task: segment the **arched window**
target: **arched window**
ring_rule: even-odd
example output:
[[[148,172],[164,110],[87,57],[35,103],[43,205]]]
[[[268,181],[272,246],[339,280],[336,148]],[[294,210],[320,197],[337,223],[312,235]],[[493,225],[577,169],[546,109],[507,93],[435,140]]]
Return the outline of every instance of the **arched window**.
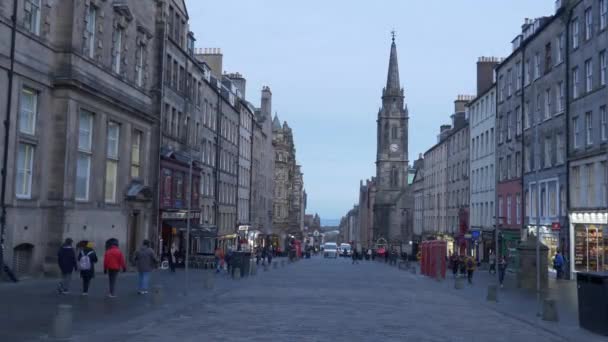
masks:
[[[389,141],[389,124],[385,122],[383,136],[385,145],[388,145]]]
[[[391,136],[392,134],[392,139],[397,139],[398,137],[398,127],[396,126],[392,126],[391,130],[392,130]]]
[[[393,166],[391,170],[390,181],[391,186],[394,187],[398,186],[399,182],[399,176],[397,168]]]

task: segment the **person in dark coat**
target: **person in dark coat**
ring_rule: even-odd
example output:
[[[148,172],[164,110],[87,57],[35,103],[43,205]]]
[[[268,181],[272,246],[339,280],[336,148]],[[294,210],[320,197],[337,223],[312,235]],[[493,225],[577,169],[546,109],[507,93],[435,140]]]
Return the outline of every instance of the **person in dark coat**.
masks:
[[[57,255],[58,259],[58,265],[61,271],[62,277],[58,287],[58,293],[63,294],[68,294],[70,287],[72,272],[77,270],[77,265],[75,253],[73,246],[72,248],[73,241],[71,238],[67,238],[59,250]]]
[[[152,271],[156,268],[158,263],[158,259],[156,255],[150,246],[151,244],[149,240],[144,240],[141,248],[136,252],[135,257],[135,261],[137,268],[139,277],[138,286],[139,287],[138,292],[140,294],[147,294],[149,289],[150,275]]]
[[[98,261],[98,258],[93,248],[93,243],[88,241],[83,241],[81,244],[81,249],[78,254],[78,263],[80,271],[80,275],[82,279],[82,295],[87,296],[91,280],[95,277],[95,265]],[[86,260],[88,257],[88,261]]]

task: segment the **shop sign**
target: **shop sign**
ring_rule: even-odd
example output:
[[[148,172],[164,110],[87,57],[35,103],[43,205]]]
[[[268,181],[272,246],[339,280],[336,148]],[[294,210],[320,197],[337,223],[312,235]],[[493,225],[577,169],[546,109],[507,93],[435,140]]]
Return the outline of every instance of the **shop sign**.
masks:
[[[249,225],[242,225],[238,226],[238,231],[248,231],[250,227]]]
[[[163,211],[161,214],[161,218],[164,219],[178,219],[178,220],[190,218],[191,219],[195,218],[200,218],[200,212],[192,211],[191,211],[188,216],[188,211],[177,211],[173,212],[167,211]]]
[[[561,226],[559,222],[553,222],[552,225],[552,230],[560,230]]]
[[[473,239],[479,239],[480,233],[480,231],[472,231],[471,234]]]
[[[466,239],[470,239],[472,238],[472,234],[466,233],[465,235],[464,233],[464,238]]]

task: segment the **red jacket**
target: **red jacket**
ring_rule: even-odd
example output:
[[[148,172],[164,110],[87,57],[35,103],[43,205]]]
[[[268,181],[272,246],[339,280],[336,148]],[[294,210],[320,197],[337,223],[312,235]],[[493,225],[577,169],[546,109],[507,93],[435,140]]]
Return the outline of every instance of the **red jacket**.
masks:
[[[104,256],[104,270],[113,270],[117,271],[122,270],[126,270],[126,264],[125,259],[120,249],[116,246],[111,246],[106,252]]]

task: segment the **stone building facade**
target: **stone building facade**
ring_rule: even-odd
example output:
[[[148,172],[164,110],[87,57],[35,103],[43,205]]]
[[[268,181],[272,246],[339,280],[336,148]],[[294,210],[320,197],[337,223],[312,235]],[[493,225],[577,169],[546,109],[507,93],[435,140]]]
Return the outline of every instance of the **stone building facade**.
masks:
[[[76,242],[87,239],[101,249],[108,238],[118,238],[120,247],[127,255],[144,239],[155,236],[156,215],[153,200],[157,182],[158,128],[159,119],[154,100],[154,88],[157,83],[156,58],[157,45],[155,23],[157,16],[155,8],[138,1],[51,1],[44,0],[27,7],[19,0],[15,28],[11,24],[12,2],[4,2],[0,9],[0,56],[0,89],[10,90],[11,101],[8,132],[2,129],[0,150],[8,152],[6,168],[6,197],[2,200],[6,210],[4,231],[5,263],[21,274],[53,273],[56,269],[56,252],[63,239],[70,237]],[[7,108],[7,96],[1,96],[0,101],[1,108]],[[16,51],[11,60],[11,45]],[[8,146],[3,144],[8,133]],[[14,29],[16,40],[11,40]],[[9,75],[13,81],[9,88]]]
[[[408,240],[412,229],[412,198],[408,188],[409,167],[408,162],[408,110],[404,100],[404,91],[400,84],[396,44],[393,37],[390,53],[387,82],[382,94],[382,106],[378,112],[377,127],[376,187],[374,210],[374,225],[373,240],[376,245],[385,245],[389,244],[400,248],[403,243]]]
[[[252,230],[259,232],[260,236],[259,238],[260,242],[265,241],[265,237],[272,235],[273,231],[272,227],[274,190],[274,158],[275,156],[272,143],[272,93],[269,87],[263,87],[261,94],[261,107],[256,109],[253,123],[252,186],[252,200],[251,204],[252,216]]]
[[[373,245],[373,233],[374,213],[373,209],[375,204],[375,198],[376,190],[375,177],[364,181],[361,181],[359,191],[359,216],[358,220],[359,226],[359,236],[354,239],[360,243],[363,248],[371,248]]]
[[[304,192],[303,175],[299,166],[296,162],[296,152],[293,137],[293,133],[286,121],[281,124],[276,114],[272,124],[272,141],[275,157],[275,162],[274,171],[275,177],[274,192],[273,215],[273,233],[271,238],[272,244],[276,247],[284,248],[289,239],[294,238],[301,239],[305,207],[303,207],[305,200]]]
[[[495,57],[479,57],[477,64],[477,96],[467,106],[467,114],[470,124],[470,185],[471,195],[469,213],[470,230],[480,232],[482,244],[480,259],[487,261],[490,250],[494,250],[495,206],[496,192],[495,149],[496,145],[495,136],[496,106],[495,100],[496,96],[496,88],[494,84],[494,68],[501,61]],[[520,238],[518,230],[516,238]],[[511,222],[511,217],[507,222]]]

